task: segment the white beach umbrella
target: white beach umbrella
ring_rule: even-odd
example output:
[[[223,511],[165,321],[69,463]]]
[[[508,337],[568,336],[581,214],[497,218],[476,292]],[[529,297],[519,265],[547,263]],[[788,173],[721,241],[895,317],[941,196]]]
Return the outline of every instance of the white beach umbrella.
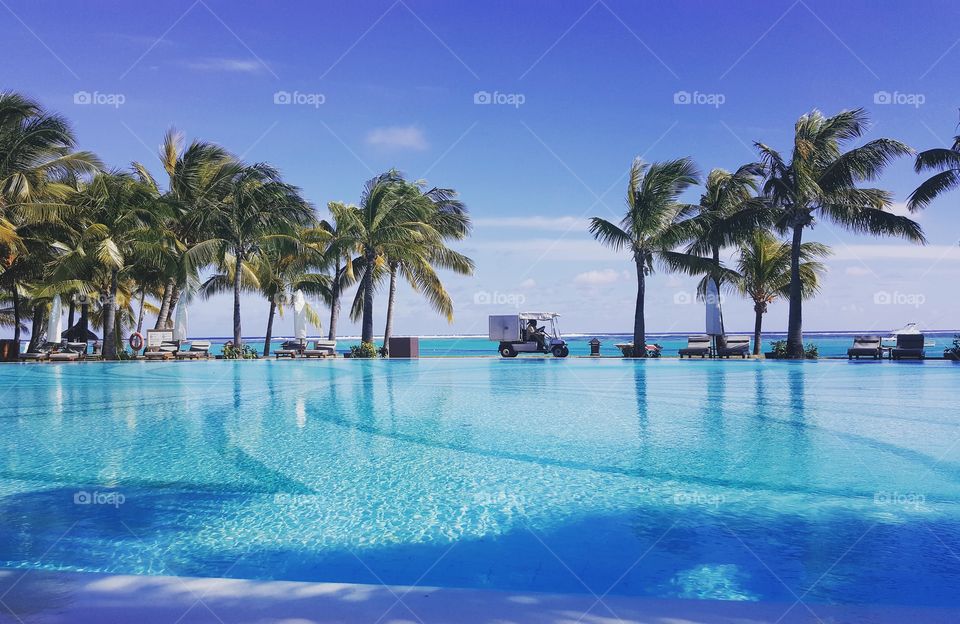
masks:
[[[59,295],[55,295],[51,302],[47,330],[47,342],[58,342],[61,340],[62,326],[62,307],[61,300]]]
[[[708,279],[705,301],[705,309],[706,315],[705,319],[706,329],[706,334],[713,336],[719,336],[724,334],[724,330],[721,306],[720,295],[714,280]]]
[[[181,301],[176,307],[174,331],[173,334],[175,340],[186,341],[188,329],[187,328],[188,319],[186,302]]]
[[[294,318],[294,334],[296,339],[305,341],[307,333],[306,304],[304,293],[298,289],[294,294],[293,298]]]

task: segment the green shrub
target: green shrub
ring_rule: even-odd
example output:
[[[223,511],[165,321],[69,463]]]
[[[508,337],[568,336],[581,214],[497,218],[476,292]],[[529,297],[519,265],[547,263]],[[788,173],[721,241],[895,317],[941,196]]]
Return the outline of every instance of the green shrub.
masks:
[[[222,359],[256,359],[259,357],[259,353],[254,349],[248,345],[236,346],[231,343],[224,344]]]
[[[777,358],[788,358],[787,344],[788,344],[786,340],[779,340],[773,342],[771,345],[771,353]],[[804,357],[807,359],[816,359],[819,357],[818,348],[814,343],[807,343],[804,348]]]
[[[819,357],[818,348],[815,343],[808,343],[805,347],[804,352],[806,359],[816,359]]]
[[[352,358],[365,359],[378,358],[378,351],[376,346],[370,342],[363,342],[358,345],[352,345],[350,348],[350,357]]]
[[[787,353],[787,340],[778,340],[773,342],[771,346],[772,352],[775,356],[782,357],[786,357]]]

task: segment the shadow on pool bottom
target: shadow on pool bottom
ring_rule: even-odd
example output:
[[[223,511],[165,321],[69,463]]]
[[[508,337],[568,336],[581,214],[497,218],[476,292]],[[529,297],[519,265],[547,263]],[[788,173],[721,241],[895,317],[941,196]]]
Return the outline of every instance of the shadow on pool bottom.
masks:
[[[726,506],[688,505],[641,507],[628,513],[587,515],[534,528],[518,518],[508,532],[434,543],[355,545],[315,550],[301,546],[268,547],[244,544],[226,532],[216,541],[201,542],[196,535],[220,519],[226,506],[233,510],[256,496],[124,488],[123,504],[74,504],[77,488],[58,488],[5,496],[0,503],[0,567],[115,573],[402,585],[645,597],[790,602],[800,598],[811,603],[957,607],[960,603],[960,557],[960,522],[951,517],[883,523],[848,512],[819,513],[814,517],[786,514],[744,515]],[[284,528],[295,539],[298,526],[296,520]]]

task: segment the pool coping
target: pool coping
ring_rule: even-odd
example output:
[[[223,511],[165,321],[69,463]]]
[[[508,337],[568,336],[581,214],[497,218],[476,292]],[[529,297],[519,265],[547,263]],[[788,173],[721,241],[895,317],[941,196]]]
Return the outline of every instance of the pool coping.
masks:
[[[0,568],[0,621],[4,624],[100,624],[136,622],[140,624],[264,624],[271,622],[290,624],[329,624],[351,622],[394,624],[499,624],[514,623],[547,624],[806,624],[810,622],[837,623],[901,624],[908,621],[929,624],[944,624],[960,621],[960,608],[903,607],[882,605],[852,606],[809,604],[798,600],[793,603],[641,598],[490,590],[437,588],[165,576],[147,576],[4,569]]]

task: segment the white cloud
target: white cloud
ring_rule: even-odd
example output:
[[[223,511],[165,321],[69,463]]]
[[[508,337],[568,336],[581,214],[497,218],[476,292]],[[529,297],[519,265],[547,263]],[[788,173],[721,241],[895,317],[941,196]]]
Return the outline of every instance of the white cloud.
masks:
[[[390,126],[392,127],[375,128],[367,132],[366,143],[375,147],[387,149],[402,149],[420,151],[426,150],[429,146],[422,130],[414,126]]]
[[[588,230],[589,220],[584,218],[569,216],[539,216],[535,215],[527,217],[497,217],[473,219],[474,226],[478,228],[505,228],[525,230],[572,231],[584,232]]]
[[[602,270],[593,270],[578,274],[574,279],[575,284],[592,286],[610,284],[618,281],[621,277],[623,273],[610,269],[604,269]]]
[[[205,58],[187,62],[187,66],[193,69],[201,71],[225,72],[248,73],[260,73],[266,69],[264,64],[254,59],[214,58]]]

